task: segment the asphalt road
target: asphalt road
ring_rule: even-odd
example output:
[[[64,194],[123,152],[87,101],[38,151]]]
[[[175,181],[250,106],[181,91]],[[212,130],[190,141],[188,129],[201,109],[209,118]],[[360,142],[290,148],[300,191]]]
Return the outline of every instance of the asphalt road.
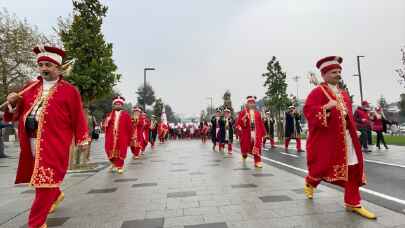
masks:
[[[389,151],[383,153],[373,152],[365,156],[365,164],[367,180],[367,185],[363,186],[362,195],[363,198],[369,201],[379,205],[398,212],[405,213],[405,147],[404,149],[402,159],[390,155]],[[306,153],[297,153],[295,149],[291,149],[286,154],[283,148],[279,147],[275,149],[265,148],[262,155],[265,159],[262,161],[301,176],[305,176],[305,170],[307,170],[306,157]],[[328,184],[330,186],[339,189],[338,187]],[[396,156],[398,153],[398,147],[395,154]],[[290,148],[292,148],[296,145],[290,145]],[[391,161],[397,161],[394,163]]]

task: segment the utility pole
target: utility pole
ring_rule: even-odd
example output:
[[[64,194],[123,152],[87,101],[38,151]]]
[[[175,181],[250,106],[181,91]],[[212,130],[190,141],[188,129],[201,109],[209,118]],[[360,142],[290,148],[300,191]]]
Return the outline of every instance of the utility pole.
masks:
[[[299,88],[299,82],[300,76],[296,76],[292,78],[296,83],[296,96],[298,100],[299,94],[298,95]]]
[[[359,77],[359,81],[360,93],[361,103],[362,103],[364,99],[363,98],[363,93],[362,80],[361,71],[360,62],[360,58],[366,57],[364,56],[357,56],[357,62],[358,74],[353,76],[357,76]]]

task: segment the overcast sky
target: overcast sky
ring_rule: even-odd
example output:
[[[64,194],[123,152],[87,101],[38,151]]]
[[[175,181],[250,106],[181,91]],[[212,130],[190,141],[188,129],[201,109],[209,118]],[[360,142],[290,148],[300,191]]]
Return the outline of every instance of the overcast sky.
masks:
[[[401,64],[400,48],[405,45],[405,0],[380,1],[374,0],[247,0],[153,0],[144,1],[116,0],[104,0],[109,10],[103,26],[106,40],[113,43],[114,51],[114,59],[123,78],[117,88],[131,102],[136,103],[135,89],[143,82],[143,70],[144,66],[157,67],[156,71],[148,73],[147,81],[155,88],[156,95],[172,106],[175,112],[187,115],[196,115],[209,104],[208,96],[213,96],[215,105],[222,103],[222,95],[228,88],[231,92],[234,106],[238,107],[247,95],[263,96],[265,91],[261,74],[265,72],[266,65],[273,55],[278,57],[288,76],[288,93],[296,93],[296,84],[291,78],[296,75],[300,76],[299,87],[299,98],[306,96],[312,87],[307,80],[308,71],[316,72],[315,63],[319,58],[329,55],[339,55],[343,57],[343,77],[358,103],[360,98],[358,78],[352,76],[357,72],[356,55],[365,55],[361,62],[365,98],[375,104],[378,98],[383,94],[389,102],[398,101],[400,92],[405,92],[398,83],[398,77],[395,71]],[[26,18],[30,24],[36,25],[42,33],[51,34],[59,16],[67,17],[72,10],[71,0],[38,0],[34,1],[18,0],[1,0],[0,7],[4,7],[21,18]]]

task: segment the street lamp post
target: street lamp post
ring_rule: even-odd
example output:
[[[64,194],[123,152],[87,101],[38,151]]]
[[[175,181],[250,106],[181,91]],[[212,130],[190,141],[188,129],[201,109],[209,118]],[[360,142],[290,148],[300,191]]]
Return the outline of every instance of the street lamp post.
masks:
[[[299,94],[298,96],[299,82],[300,76],[296,76],[292,78],[296,83],[296,96],[298,100]]]
[[[148,68],[144,68],[144,89],[143,94],[144,98],[143,96],[144,101],[143,108],[146,113],[146,73],[147,71],[151,71],[155,70],[155,68],[147,67]]]
[[[210,101],[210,115],[214,114],[213,113],[213,97],[208,97],[205,99],[209,99]]]
[[[357,62],[358,74],[354,76],[358,76],[359,78],[359,82],[360,92],[361,104],[363,101],[363,94],[362,79],[361,74],[360,59],[361,58],[366,57],[364,56],[357,56]]]

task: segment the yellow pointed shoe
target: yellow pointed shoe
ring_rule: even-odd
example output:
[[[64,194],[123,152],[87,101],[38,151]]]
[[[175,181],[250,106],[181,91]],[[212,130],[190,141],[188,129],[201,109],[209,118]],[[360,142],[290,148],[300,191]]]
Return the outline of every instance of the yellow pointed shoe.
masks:
[[[61,192],[58,197],[57,199],[52,205],[49,211],[49,213],[53,213],[59,206],[60,204],[64,199],[64,194],[65,193]]]
[[[376,215],[365,208],[361,206],[359,207],[354,207],[346,206],[346,208],[347,210],[357,214],[365,218],[370,219],[377,219],[377,217]]]
[[[124,169],[123,168],[119,168],[117,171],[118,174],[123,174],[124,173]]]
[[[310,185],[306,183],[304,186],[304,192],[307,198],[309,199],[313,199],[314,191],[315,188]]]
[[[133,156],[133,160],[137,160],[141,157],[138,156]]]
[[[257,162],[256,164],[255,162],[255,167],[258,168],[263,168],[263,166],[262,162]]]

